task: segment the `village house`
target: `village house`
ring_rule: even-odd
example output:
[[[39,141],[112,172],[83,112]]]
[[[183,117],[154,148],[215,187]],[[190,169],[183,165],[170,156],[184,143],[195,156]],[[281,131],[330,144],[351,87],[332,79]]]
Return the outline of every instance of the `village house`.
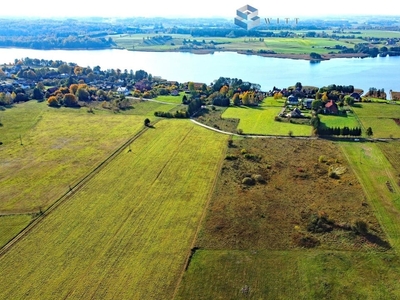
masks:
[[[290,95],[287,99],[286,104],[289,105],[297,105],[299,104],[299,100],[298,97],[294,96],[295,95]]]
[[[339,110],[337,104],[332,100],[328,101],[325,105],[325,114],[338,114]]]

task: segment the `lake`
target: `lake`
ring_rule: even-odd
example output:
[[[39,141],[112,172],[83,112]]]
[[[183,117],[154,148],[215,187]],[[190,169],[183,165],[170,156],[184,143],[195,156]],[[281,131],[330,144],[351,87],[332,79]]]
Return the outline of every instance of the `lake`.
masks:
[[[154,76],[160,76],[166,79],[181,82],[191,81],[209,83],[221,76],[225,77],[238,78],[255,83],[261,84],[263,90],[268,90],[275,86],[282,88],[300,82],[304,85],[324,86],[329,84],[346,85],[352,85],[357,88],[361,88],[366,92],[370,87],[383,88],[387,92],[391,89],[395,91],[400,91],[400,79],[399,75],[400,57],[352,58],[339,58],[317,63],[310,63],[310,61],[262,57],[253,55],[244,55],[231,52],[217,52],[213,54],[197,54],[174,52],[138,52],[112,49],[108,50],[43,50],[2,48],[0,52],[0,63],[8,63],[18,59],[27,57],[50,60],[59,60],[76,63],[81,66],[99,66],[103,69],[138,70],[142,69]]]

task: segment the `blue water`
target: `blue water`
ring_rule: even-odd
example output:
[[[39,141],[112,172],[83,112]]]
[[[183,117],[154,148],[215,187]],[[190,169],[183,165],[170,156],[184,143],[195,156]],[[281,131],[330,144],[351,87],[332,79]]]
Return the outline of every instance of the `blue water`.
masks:
[[[400,57],[354,58],[339,58],[317,63],[301,60],[270,58],[239,54],[231,52],[217,52],[213,54],[198,55],[189,53],[147,52],[136,52],[124,50],[43,50],[21,49],[0,49],[0,63],[12,62],[17,59],[26,57],[51,60],[62,60],[68,62],[74,62],[84,67],[88,66],[93,67],[98,65],[103,69],[137,70],[142,69],[155,76],[160,76],[166,79],[181,82],[191,81],[209,83],[221,76],[241,79],[261,84],[263,90],[270,90],[273,86],[284,87],[300,82],[304,85],[322,86],[331,84],[346,85],[352,85],[357,88],[362,88],[365,92],[371,87],[384,88],[387,93],[390,89],[400,92]]]

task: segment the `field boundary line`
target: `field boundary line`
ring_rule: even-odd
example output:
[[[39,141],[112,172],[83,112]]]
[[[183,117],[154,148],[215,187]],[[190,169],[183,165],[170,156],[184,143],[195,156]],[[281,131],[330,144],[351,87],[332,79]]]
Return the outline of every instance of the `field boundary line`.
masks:
[[[193,252],[194,247],[205,217],[207,213],[208,208],[215,190],[216,186],[219,177],[220,176],[216,175],[213,181],[207,196],[207,200],[205,204],[199,221],[192,241],[183,266],[182,270],[180,274],[171,299],[175,299],[182,281],[184,275],[189,266],[189,263],[194,253]],[[216,171],[219,173],[222,168],[223,163],[227,152],[228,147],[226,145],[220,157]]]
[[[28,233],[46,217],[54,210],[61,205],[78,191],[86,184],[99,172],[113,160],[117,156],[129,145],[138,138],[145,132],[148,130],[148,127],[144,127],[137,132],[131,137],[116,149],[108,156],[102,161],[92,170],[78,181],[78,182],[71,186],[69,190],[64,193],[35,219],[31,222],[7,243],[0,248],[0,258]]]

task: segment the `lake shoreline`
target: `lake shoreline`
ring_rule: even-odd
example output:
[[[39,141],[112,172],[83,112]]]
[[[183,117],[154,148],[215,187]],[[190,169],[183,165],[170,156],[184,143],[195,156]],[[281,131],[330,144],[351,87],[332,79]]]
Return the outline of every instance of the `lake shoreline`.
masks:
[[[337,58],[365,58],[370,56],[364,53],[345,53],[323,54],[321,55],[321,59],[315,59],[311,58],[308,54],[296,54],[274,53],[257,53],[245,51],[235,50],[213,49],[193,49],[183,50],[179,49],[173,50],[167,50],[145,49],[141,50],[135,49],[131,50],[126,48],[126,50],[134,52],[175,52],[188,53],[200,55],[213,54],[217,52],[232,52],[245,55],[253,55],[257,56],[274,58],[285,59],[290,59],[312,61],[324,61]]]

